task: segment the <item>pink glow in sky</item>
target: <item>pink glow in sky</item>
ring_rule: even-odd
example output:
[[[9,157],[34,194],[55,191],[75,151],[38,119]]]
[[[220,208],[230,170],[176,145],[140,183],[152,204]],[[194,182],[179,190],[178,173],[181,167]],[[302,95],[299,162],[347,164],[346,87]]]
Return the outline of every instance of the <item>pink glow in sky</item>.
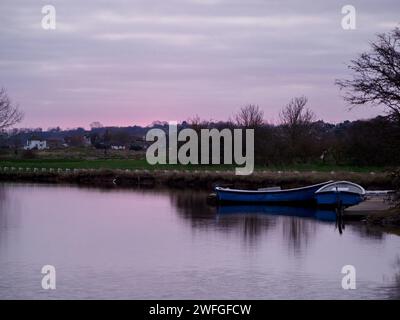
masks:
[[[343,1],[317,1],[213,0],[192,0],[98,1],[89,3],[75,0],[65,1],[52,1],[57,13],[57,30],[45,30],[41,29],[42,7],[48,2],[23,0],[19,1],[2,0],[0,4],[0,69],[0,83],[25,112],[23,127],[88,127],[91,122],[99,121],[105,125],[146,125],[155,120],[185,120],[197,114],[203,119],[226,120],[242,106],[249,103],[258,104],[264,111],[266,120],[277,123],[279,110],[294,96],[305,95],[309,98],[309,106],[320,119],[333,122],[376,116],[382,110],[364,107],[350,111],[341,98],[339,90],[334,84],[335,79],[348,76],[346,63],[359,53],[368,49],[368,42],[374,39],[376,33],[389,31],[399,23],[400,2],[396,0],[372,1],[351,1],[357,10],[357,30],[342,30],[341,23]]]

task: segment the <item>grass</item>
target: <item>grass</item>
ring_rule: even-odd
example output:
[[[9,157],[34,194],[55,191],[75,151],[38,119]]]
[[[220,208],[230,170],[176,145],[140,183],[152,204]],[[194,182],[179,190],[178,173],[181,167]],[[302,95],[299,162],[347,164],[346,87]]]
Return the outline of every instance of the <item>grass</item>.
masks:
[[[155,165],[154,166],[147,163],[144,151],[120,150],[108,150],[106,159],[103,150],[99,150],[92,148],[69,148],[67,149],[55,149],[34,151],[34,159],[22,158],[23,152],[16,155],[11,151],[2,151],[0,154],[0,167],[43,168],[80,169],[131,169],[160,170],[201,170],[218,171],[233,170],[238,166],[232,165]],[[290,165],[256,166],[255,171],[270,171],[329,172],[333,171],[338,172],[345,172],[366,173],[373,172],[380,173],[388,170],[389,168],[372,166],[364,167],[344,165],[325,164],[316,162],[317,163]]]
[[[106,170],[115,169],[148,170],[151,174],[131,171],[118,174],[121,184],[126,186],[137,185],[139,176],[147,177],[150,182],[169,187],[176,187],[181,188],[190,187],[203,188],[209,191],[215,183],[227,185],[238,188],[257,188],[261,186],[275,186],[279,185],[286,188],[297,187],[329,180],[350,180],[369,188],[382,189],[390,189],[392,185],[391,179],[385,171],[390,168],[378,167],[338,166],[327,164],[304,164],[285,166],[256,167],[255,172],[250,176],[238,176],[233,174],[234,165],[153,165],[148,164],[143,154],[125,152],[109,154],[104,159],[104,153],[73,153],[71,149],[69,154],[65,151],[61,153],[52,152],[52,154],[41,152],[36,153],[33,159],[23,159],[18,155],[7,154],[0,155],[0,168],[7,167],[14,167],[18,170],[0,170],[0,180],[39,182],[74,183],[92,185],[107,185],[111,183],[110,176],[115,174]],[[42,171],[41,168],[64,169],[98,169],[93,172],[84,171],[77,174],[48,174],[47,170]],[[39,174],[32,174],[32,170],[22,172],[17,168],[39,168]],[[166,174],[160,170],[167,170]],[[145,184],[145,179],[140,181]],[[373,171],[377,174],[369,174]]]
[[[197,170],[201,169],[214,170],[226,170],[233,169],[233,166],[227,165],[208,166],[180,165],[149,165],[145,159],[133,159],[129,160],[125,159],[108,159],[86,160],[64,159],[37,159],[23,160],[17,159],[19,160],[0,160],[0,167],[47,168],[52,168],[87,169],[140,169],[153,170],[157,169],[174,170],[178,169],[185,170]]]
[[[135,169],[158,170],[218,170],[222,171],[227,170],[232,170],[237,166],[231,165],[159,165],[149,165],[145,159],[95,159],[91,160],[71,159],[45,159],[8,159],[0,160],[0,167],[44,168],[81,169]],[[387,170],[387,168],[381,167],[367,167],[345,166],[340,166],[320,163],[322,164],[303,164],[284,166],[257,166],[255,170],[286,171],[296,171],[305,172],[309,171],[324,172],[336,171],[337,172],[382,172]]]
[[[384,172],[390,169],[386,167],[368,166],[362,166],[340,165],[316,163],[315,163],[313,164],[300,164],[284,166],[272,166],[268,167],[268,170],[272,170],[279,171],[277,170],[286,171],[290,170],[295,171],[300,171],[304,172],[307,171],[328,172],[332,171],[355,172]],[[264,168],[261,170],[265,170],[265,166]]]

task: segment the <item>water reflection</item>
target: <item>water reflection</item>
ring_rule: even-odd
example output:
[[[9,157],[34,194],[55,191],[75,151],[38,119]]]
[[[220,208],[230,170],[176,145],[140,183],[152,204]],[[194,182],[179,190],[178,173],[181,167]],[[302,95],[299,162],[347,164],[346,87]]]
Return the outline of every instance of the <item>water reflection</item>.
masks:
[[[216,210],[218,215],[225,217],[227,219],[232,218],[232,216],[240,216],[246,219],[246,217],[251,217],[255,220],[255,224],[259,224],[260,216],[269,221],[269,227],[277,227],[277,219],[271,216],[281,216],[286,217],[282,223],[283,236],[287,243],[289,248],[295,253],[301,253],[302,250],[306,248],[316,229],[316,224],[309,219],[320,219],[324,221],[335,221],[335,213],[327,210],[323,211],[312,207],[298,207],[288,206],[266,205],[225,205],[221,206],[218,206]]]
[[[267,205],[228,205],[212,206],[207,203],[207,192],[202,191],[184,190],[150,189],[136,189],[127,192],[146,195],[164,196],[168,197],[178,216],[188,223],[195,229],[213,229],[223,232],[239,231],[244,241],[249,241],[254,245],[259,237],[272,229],[282,228],[283,236],[287,243],[288,247],[297,252],[306,247],[312,237],[317,231],[318,225],[315,220],[321,223],[328,223],[334,229],[338,230],[338,223],[342,224],[340,231],[344,231],[344,221],[337,222],[335,211],[311,207],[302,207]],[[0,225],[2,229],[18,223],[20,210],[18,201],[11,201],[9,192],[12,185],[5,186],[0,183]],[[382,241],[385,235],[382,229],[358,223],[351,223],[353,232],[370,241]],[[117,190],[112,188],[73,187],[89,192],[108,194],[113,194],[126,191]],[[32,189],[41,187],[34,184],[23,185]],[[51,186],[51,188],[71,188],[63,186]],[[13,215],[5,214],[10,211],[14,211]]]
[[[171,204],[176,208],[177,214],[183,218],[184,220],[189,221],[194,228],[206,228],[215,225],[215,209],[207,204],[206,198],[206,194],[203,192],[196,192],[189,190],[183,190],[168,192],[167,190],[163,190],[158,192],[163,192],[169,196]]]
[[[206,196],[207,194],[203,192],[183,191],[177,192],[169,192],[171,203],[177,208],[177,212],[184,220],[189,221],[193,228],[216,229],[220,232],[234,232],[236,231],[240,233],[244,242],[252,246],[257,244],[257,240],[261,234],[267,233],[270,228],[276,225],[275,219],[271,219],[267,216],[260,216],[255,212],[249,211],[243,212],[245,209],[237,207],[219,207],[211,206],[207,203]]]
[[[171,203],[177,208],[177,212],[183,219],[188,220],[193,228],[216,228],[223,232],[230,232],[235,229],[240,231],[243,240],[255,245],[261,234],[266,234],[269,230],[278,228],[279,219],[275,218],[281,216],[286,218],[282,225],[283,231],[283,235],[287,242],[289,247],[293,248],[296,252],[305,247],[316,230],[316,224],[306,219],[317,219],[328,222],[334,222],[336,218],[335,212],[327,210],[318,210],[313,207],[300,207],[268,205],[228,205],[210,206],[206,200],[206,194],[201,192],[183,191],[178,192],[169,192]]]
[[[347,224],[352,226],[352,232],[357,234],[358,236],[366,241],[375,242],[380,242],[384,240],[384,239],[387,234],[384,229],[383,229],[378,226],[373,226],[358,222],[352,223],[348,222]]]
[[[6,245],[5,241],[7,241],[6,232],[13,228],[17,228],[20,224],[20,217],[21,207],[19,202],[13,200],[9,189],[1,184],[0,185],[0,245]],[[14,214],[10,214],[11,211]]]
[[[283,234],[288,246],[293,252],[295,254],[301,254],[309,246],[307,245],[312,241],[316,231],[316,224],[311,221],[303,219],[299,219],[295,217],[289,217],[288,221],[283,225]]]
[[[299,239],[303,229],[305,234],[309,234],[315,232],[314,227],[318,225],[315,220],[320,223],[327,223],[335,230],[339,233],[344,233],[346,224],[352,225],[352,232],[356,232],[359,236],[372,241],[378,241],[383,239],[385,232],[380,228],[372,227],[362,223],[345,222],[344,220],[338,221],[335,210],[307,206],[301,207],[274,205],[225,205],[213,206],[207,203],[207,193],[202,191],[182,190],[153,190],[150,192],[167,195],[170,199],[171,204],[175,207],[178,214],[181,218],[190,223],[193,228],[217,228],[222,231],[228,231],[232,228],[239,228],[243,230],[243,235],[256,238],[258,233],[262,230],[266,232],[269,227],[277,227],[276,223],[277,217],[285,217],[286,224],[284,234],[292,234],[287,239]],[[315,225],[313,228],[307,225]],[[252,225],[257,224],[259,227]]]
[[[237,232],[244,243],[253,247],[264,240],[270,232],[276,236],[281,229],[282,238],[287,248],[287,253],[297,257],[306,257],[310,246],[312,247],[318,239],[317,235],[323,233],[322,226],[326,226],[339,236],[346,232],[355,235],[365,243],[370,243],[377,246],[385,241],[386,233],[382,228],[370,226],[361,222],[346,222],[342,219],[337,219],[337,213],[333,210],[310,207],[276,206],[272,205],[230,205],[210,206],[206,200],[206,194],[201,192],[180,191],[168,193],[172,203],[177,209],[177,213],[195,229],[214,229],[219,232]],[[385,285],[382,291],[388,299],[400,299],[400,257],[397,257],[395,264],[388,273],[394,275],[385,279]],[[338,240],[338,244],[331,243],[326,248],[327,252],[331,251],[340,257],[340,245]],[[346,246],[351,245],[346,242]],[[376,270],[378,274],[381,270]]]
[[[399,300],[400,298],[400,256],[398,255],[395,260],[394,267],[396,271],[395,270],[394,281],[395,285],[393,287],[390,293],[390,298],[393,299]]]
[[[189,190],[129,190],[82,188],[63,186],[16,185],[8,184],[0,187],[0,296],[36,298],[49,294],[38,293],[37,285],[40,281],[40,267],[50,262],[60,266],[64,279],[54,297],[130,298],[282,298],[400,298],[400,237],[388,235],[378,228],[358,223],[349,223],[341,236],[336,228],[335,215],[332,211],[280,206],[211,206],[207,204],[205,192]],[[345,292],[340,288],[341,266],[354,263],[360,275],[360,285],[355,292]]]

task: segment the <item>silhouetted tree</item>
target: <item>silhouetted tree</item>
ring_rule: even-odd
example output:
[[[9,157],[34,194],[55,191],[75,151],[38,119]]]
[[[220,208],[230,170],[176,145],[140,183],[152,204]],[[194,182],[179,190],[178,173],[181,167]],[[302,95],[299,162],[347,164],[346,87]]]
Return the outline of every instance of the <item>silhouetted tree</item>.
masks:
[[[84,137],[81,135],[75,135],[71,136],[68,136],[64,138],[65,142],[70,146],[75,147],[80,147],[84,145]]]
[[[336,83],[341,89],[345,91],[344,99],[353,106],[367,104],[385,106],[390,117],[400,125],[400,29],[396,28],[387,34],[379,34],[376,41],[371,44],[371,51],[362,53],[357,59],[352,60],[348,67],[353,73],[353,79],[349,79],[337,80]]]
[[[3,87],[0,91],[0,130],[3,130],[8,128],[18,123],[22,120],[23,116],[23,113],[19,110],[18,106],[13,104],[9,98],[5,89]]]
[[[100,122],[96,121],[95,121],[90,124],[90,128],[93,129],[103,128],[103,126]]]
[[[201,129],[207,127],[207,123],[204,121],[202,121],[198,115],[193,116],[195,117],[189,118],[187,122],[190,128],[194,130],[199,134]]]
[[[110,130],[108,129],[106,129],[104,133],[102,138],[103,142],[104,150],[104,156],[108,155],[107,154],[107,150],[111,147],[110,142],[111,144],[111,137]]]
[[[280,113],[281,124],[284,140],[286,140],[285,146],[287,150],[287,156],[293,160],[300,158],[304,162],[307,158],[313,155],[313,140],[312,127],[315,116],[313,112],[305,106],[309,100],[304,96],[300,97],[297,97],[293,99],[284,107]]]
[[[114,144],[121,145],[125,145],[129,143],[132,139],[129,133],[123,130],[118,129],[111,132],[110,133],[110,142]]]
[[[308,101],[308,99],[304,96],[300,96],[302,97],[297,97],[291,100],[282,110],[280,114],[281,123],[289,128],[294,129],[301,127],[308,126],[314,121],[315,116],[313,112],[305,107]]]
[[[258,105],[254,105],[250,104],[241,108],[239,112],[234,116],[235,123],[240,127],[249,128],[253,128],[253,129],[261,126],[264,122],[263,118],[264,114],[262,110],[260,109]]]
[[[268,133],[264,129],[264,113],[258,105],[249,104],[241,108],[238,113],[234,117],[232,123],[238,127],[248,129],[254,129],[254,140],[255,160],[257,164],[264,164],[268,162],[265,147],[265,135]],[[245,144],[243,140],[243,149]]]

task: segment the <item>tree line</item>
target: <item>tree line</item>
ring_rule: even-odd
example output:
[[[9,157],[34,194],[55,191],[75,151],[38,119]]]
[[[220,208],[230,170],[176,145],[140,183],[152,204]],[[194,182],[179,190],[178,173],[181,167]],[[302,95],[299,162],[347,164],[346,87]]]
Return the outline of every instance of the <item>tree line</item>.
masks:
[[[337,124],[328,123],[321,120],[316,121],[314,113],[306,107],[307,100],[305,96],[292,99],[280,112],[280,123],[276,125],[267,123],[263,119],[263,111],[258,105],[245,105],[230,121],[220,122],[202,121],[197,117],[189,121],[189,125],[196,130],[204,128],[247,128],[254,129],[255,159],[256,164],[264,166],[295,164],[313,164],[317,163],[326,164],[363,166],[397,166],[400,162],[400,128],[395,120],[382,116],[367,120],[347,121]]]
[[[369,50],[360,54],[347,65],[351,73],[349,78],[336,80],[336,84],[343,93],[343,98],[351,106],[369,105],[385,107],[386,114],[369,120],[348,121],[338,124],[331,124],[321,121],[316,121],[315,115],[307,106],[307,98],[303,96],[292,99],[280,112],[280,123],[276,125],[265,123],[262,109],[252,104],[245,106],[231,119],[225,122],[203,121],[195,117],[181,124],[181,128],[188,126],[197,129],[213,127],[217,128],[228,127],[253,128],[255,132],[255,160],[258,165],[269,165],[299,163],[313,163],[318,162],[339,164],[393,166],[400,164],[400,34],[400,29],[395,27],[392,31],[378,35],[375,41],[371,42]],[[107,144],[114,140],[129,141],[134,132],[141,133],[151,128],[135,126],[127,128],[104,128],[95,121],[90,132],[92,142]],[[9,134],[6,130],[21,121],[23,114],[16,105],[12,103],[5,89],[0,89],[0,131],[7,140]],[[55,128],[50,134],[63,136],[62,130]],[[167,129],[166,123],[156,122],[152,125]],[[27,134],[17,130],[11,138]],[[46,135],[50,133],[39,131],[33,132],[38,135]],[[88,133],[85,129],[79,128],[80,133]],[[73,136],[75,130],[69,130]],[[72,142],[80,139],[71,139]]]

